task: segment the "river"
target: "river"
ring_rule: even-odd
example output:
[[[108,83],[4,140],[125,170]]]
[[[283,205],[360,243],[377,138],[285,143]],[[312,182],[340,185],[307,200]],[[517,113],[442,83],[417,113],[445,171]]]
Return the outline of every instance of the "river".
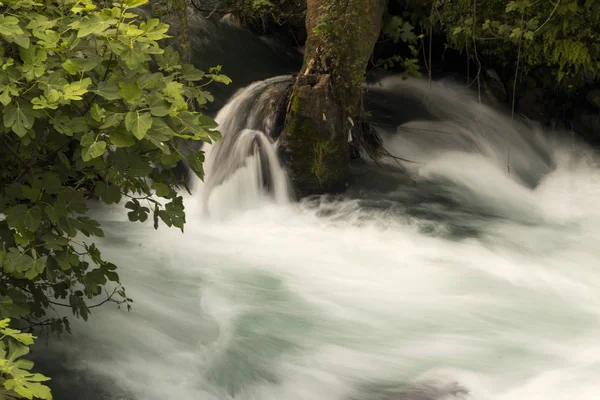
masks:
[[[477,101],[477,96],[450,82],[403,81],[392,77],[372,85],[369,97],[374,119],[389,152],[416,163],[383,162],[381,169],[369,163],[356,166],[348,192],[342,196],[323,196],[292,202],[286,175],[274,156],[275,146],[258,130],[261,120],[246,127],[260,91],[287,78],[275,78],[238,92],[218,117],[226,135],[238,135],[234,146],[207,149],[207,179],[184,198],[188,215],[185,231],[129,223],[122,208],[95,208],[107,237],[98,243],[105,257],[119,266],[121,278],[134,302],[131,313],[108,306],[95,310],[88,322],[73,322],[74,335],[52,342],[52,353],[39,361],[54,378],[55,399],[193,400],[453,400],[597,400],[600,389],[600,173],[597,155],[568,133],[545,131]],[[419,112],[402,106],[409,99],[418,103]]]

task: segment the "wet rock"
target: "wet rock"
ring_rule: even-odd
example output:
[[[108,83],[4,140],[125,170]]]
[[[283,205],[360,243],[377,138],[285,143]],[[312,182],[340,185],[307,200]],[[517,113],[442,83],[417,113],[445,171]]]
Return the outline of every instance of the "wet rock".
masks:
[[[600,108],[600,89],[593,89],[589,91],[588,91],[586,95],[586,98],[588,102],[592,105],[597,108]]]
[[[595,111],[582,109],[577,111],[572,122],[573,126],[573,129],[587,141],[593,144],[600,144],[600,111]]]
[[[489,69],[485,71],[484,80],[486,92],[490,97],[500,103],[506,103],[508,100],[508,93],[502,80],[494,69]]]
[[[399,386],[387,386],[363,388],[358,395],[353,396],[350,400],[465,400],[469,394],[468,390],[457,383],[427,382],[421,382]]]

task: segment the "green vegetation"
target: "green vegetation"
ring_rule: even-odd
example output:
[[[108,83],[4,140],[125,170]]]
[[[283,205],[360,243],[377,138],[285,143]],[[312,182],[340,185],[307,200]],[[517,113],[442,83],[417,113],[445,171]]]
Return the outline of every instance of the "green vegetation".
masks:
[[[492,63],[508,67],[514,71],[519,69],[526,74],[532,74],[547,87],[552,88],[559,84],[562,90],[573,90],[592,83],[600,78],[600,10],[596,0],[567,0],[545,1],[519,0],[506,2],[502,0],[460,0],[456,1],[436,0],[433,9],[432,20],[439,24],[447,35],[450,45],[456,49],[465,49],[476,62],[478,53],[488,57]]]
[[[294,25],[294,26],[303,24],[306,13],[307,0],[224,0],[215,2],[214,6],[207,5],[201,0],[190,0],[192,5],[199,11],[206,15],[221,14],[230,14],[236,17],[240,25],[247,27],[257,32],[264,33],[275,30],[279,27]]]
[[[384,40],[391,40],[395,45],[401,42],[409,48],[409,56],[403,56],[399,54],[395,54],[386,58],[378,60],[375,66],[380,67],[387,70],[396,67],[400,67],[403,78],[406,79],[409,77],[417,77],[421,76],[419,62],[419,51],[417,47],[419,40],[414,31],[415,27],[407,20],[401,16],[396,16],[386,15],[383,25],[382,36]]]
[[[338,151],[337,146],[333,145],[330,141],[318,141],[314,146],[314,161],[312,166],[311,171],[315,176],[321,186],[324,182],[328,177],[331,172],[326,166],[326,159],[333,155]]]
[[[29,353],[29,346],[33,344],[35,337],[29,333],[21,333],[21,331],[9,328],[10,320],[9,318],[0,321],[0,363],[0,382],[3,386],[0,389],[0,399],[18,399],[22,398],[29,399],[37,398],[35,399],[51,400],[52,396],[49,388],[42,383],[50,380],[43,375],[30,372],[34,364],[30,361],[21,358]]]
[[[67,319],[47,313],[53,307],[69,307],[75,316],[87,319],[92,309],[107,302],[130,306],[131,300],[120,283],[115,265],[103,259],[99,250],[90,240],[104,235],[99,223],[88,216],[87,198],[97,198],[108,204],[118,204],[124,199],[130,221],[144,222],[151,216],[156,229],[160,222],[183,230],[185,216],[182,198],[176,193],[182,182],[172,171],[184,159],[199,177],[203,177],[203,153],[194,150],[189,142],[218,140],[220,136],[212,119],[196,111],[213,98],[203,87],[214,81],[230,83],[217,66],[206,73],[189,64],[181,65],[178,53],[169,47],[164,48],[158,43],[167,37],[169,26],[156,19],[143,20],[134,10],[149,0],[123,0],[119,2],[83,0],[39,1],[29,0],[2,0],[0,20],[0,97],[2,120],[0,127],[0,314],[29,329],[37,327],[60,332],[69,328]]]

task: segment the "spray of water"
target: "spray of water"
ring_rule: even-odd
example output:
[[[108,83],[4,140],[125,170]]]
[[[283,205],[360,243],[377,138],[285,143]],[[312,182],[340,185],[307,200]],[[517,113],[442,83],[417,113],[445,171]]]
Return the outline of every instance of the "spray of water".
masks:
[[[435,86],[423,105],[432,120],[393,125],[394,110],[389,107],[402,96],[422,97],[427,84],[409,81],[404,87],[391,80],[370,94],[381,100],[379,125],[389,151],[421,161],[410,169],[415,185],[389,179],[392,166],[367,178],[387,182],[374,192],[358,181],[345,198],[318,197],[295,204],[283,202],[284,184],[264,185],[266,170],[273,181],[284,182],[284,174],[276,159],[274,145],[260,127],[236,122],[222,144],[207,151],[207,182],[189,199],[187,233],[130,225],[116,210],[98,210],[110,239],[100,244],[106,256],[120,266],[122,278],[136,302],[132,313],[105,308],[96,312],[88,324],[75,324],[75,339],[57,345],[56,360],[66,360],[73,374],[88,376],[101,391],[73,398],[153,400],[175,399],[264,400],[286,399],[361,400],[597,400],[600,390],[600,277],[598,273],[600,225],[600,175],[594,154],[583,146],[567,146],[524,124],[512,124],[509,117],[476,102],[456,88]],[[240,92],[219,115],[222,127],[249,116],[240,108],[264,82]],[[515,139],[513,150],[514,174],[508,174],[505,163],[506,137]],[[72,378],[65,383],[73,390]]]

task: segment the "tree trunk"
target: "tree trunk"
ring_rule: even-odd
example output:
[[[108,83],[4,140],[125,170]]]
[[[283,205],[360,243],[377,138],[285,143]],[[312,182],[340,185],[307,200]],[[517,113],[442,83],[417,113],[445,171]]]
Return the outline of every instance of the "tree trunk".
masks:
[[[300,196],[313,194],[342,192],[346,186],[349,168],[348,141],[353,122],[358,113],[366,67],[380,32],[386,0],[308,0],[306,26],[308,35],[303,68],[297,77],[293,87],[286,115],[286,121],[280,141],[282,155],[288,166],[293,180]]]

